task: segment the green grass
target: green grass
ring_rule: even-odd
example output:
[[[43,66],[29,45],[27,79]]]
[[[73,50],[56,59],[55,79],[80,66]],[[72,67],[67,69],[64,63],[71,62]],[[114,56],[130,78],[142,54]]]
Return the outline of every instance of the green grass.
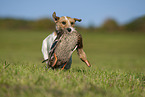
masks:
[[[145,34],[140,34],[114,33],[110,34],[104,33],[85,33],[81,32],[83,39],[84,45],[84,49],[90,62],[93,67],[89,68],[82,62],[80,60],[75,51],[73,54],[73,63],[71,69],[67,71],[55,70],[45,70],[45,64],[41,63],[43,59],[41,52],[41,46],[42,40],[51,33],[32,31],[27,31],[15,30],[17,31],[2,30],[0,33],[0,97],[69,97],[67,96],[76,97],[121,97],[145,97]]]

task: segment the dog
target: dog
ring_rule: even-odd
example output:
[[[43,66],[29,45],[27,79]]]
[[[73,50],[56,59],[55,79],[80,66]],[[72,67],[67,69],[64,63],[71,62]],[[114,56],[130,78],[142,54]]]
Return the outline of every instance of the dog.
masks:
[[[81,19],[73,18],[66,16],[59,17],[57,16],[56,15],[55,11],[52,15],[54,21],[56,25],[55,27],[55,31],[51,34],[49,35],[43,40],[42,45],[42,49],[41,49],[44,59],[43,63],[44,62],[46,61],[46,64],[48,64],[48,61],[45,60],[48,60],[49,56],[49,53],[54,41],[58,35],[59,35],[65,30],[67,30],[69,32],[73,31],[75,29],[74,26],[75,28],[75,23],[76,21],[80,22],[82,21]],[[70,69],[72,62],[72,55],[64,68],[65,69]]]

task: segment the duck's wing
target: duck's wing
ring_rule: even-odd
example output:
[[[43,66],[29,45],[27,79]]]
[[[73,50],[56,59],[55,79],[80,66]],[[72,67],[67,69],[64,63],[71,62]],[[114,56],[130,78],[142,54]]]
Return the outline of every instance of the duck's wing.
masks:
[[[63,37],[63,34],[59,34],[54,41],[49,52],[49,56],[48,61],[50,62],[54,57],[54,53],[57,46],[60,42],[62,37]]]
[[[49,52],[49,53],[50,58],[53,54],[57,46],[58,40],[55,40],[51,47],[50,51]]]

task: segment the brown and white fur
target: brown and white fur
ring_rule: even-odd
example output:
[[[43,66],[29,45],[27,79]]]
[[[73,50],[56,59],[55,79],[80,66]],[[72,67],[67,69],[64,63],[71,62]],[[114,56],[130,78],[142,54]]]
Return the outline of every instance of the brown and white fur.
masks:
[[[55,15],[57,14],[54,12],[52,16],[53,16],[53,19],[56,25],[56,27],[55,31],[44,39],[42,45],[42,51],[44,58],[44,60],[47,60],[49,57],[49,52],[52,45],[52,44],[58,35],[60,35],[63,31],[67,31],[70,32],[75,30],[74,25],[75,27],[75,23],[76,21],[80,22],[81,20],[82,19],[73,18],[66,16],[59,17]],[[90,64],[87,60],[85,52],[83,50],[82,39],[79,48],[77,48],[78,54],[81,60],[85,62],[89,67],[90,65]],[[67,64],[67,65],[71,65],[72,61],[71,63],[72,59],[70,59],[70,60]],[[63,68],[64,70],[64,67]]]

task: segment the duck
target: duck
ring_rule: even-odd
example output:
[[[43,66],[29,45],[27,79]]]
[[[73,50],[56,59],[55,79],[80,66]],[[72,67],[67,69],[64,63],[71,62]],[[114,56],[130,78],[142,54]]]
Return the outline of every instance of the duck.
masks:
[[[66,65],[69,61],[70,57],[71,57],[73,52],[77,49],[78,55],[79,55],[81,60],[86,63],[89,68],[91,66],[88,60],[87,59],[86,55],[83,49],[82,38],[81,34],[76,31],[77,30],[72,30],[71,32],[69,31],[62,31],[64,32],[57,36],[57,37],[53,43],[53,44],[49,53],[48,63],[48,67],[53,69],[60,68],[63,70]]]

